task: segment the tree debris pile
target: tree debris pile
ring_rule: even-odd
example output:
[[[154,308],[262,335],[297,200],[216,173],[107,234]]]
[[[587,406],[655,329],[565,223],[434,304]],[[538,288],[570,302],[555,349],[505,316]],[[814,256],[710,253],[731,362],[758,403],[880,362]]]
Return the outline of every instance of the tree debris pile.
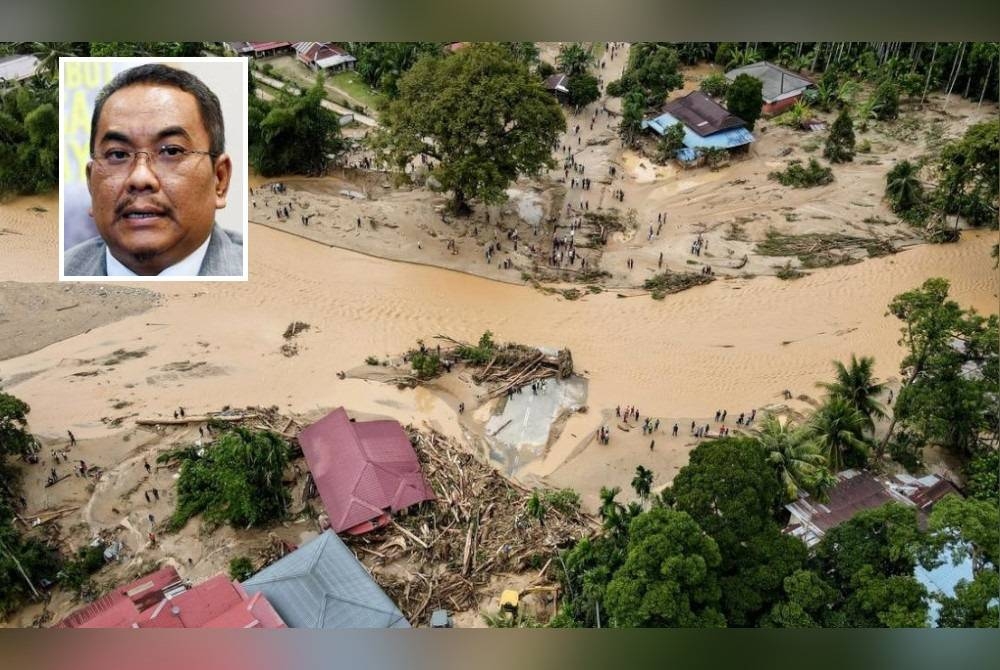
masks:
[[[680,292],[696,286],[714,282],[715,276],[698,273],[690,273],[665,271],[646,280],[643,285],[645,289],[650,290],[653,298],[659,300],[663,299],[665,295]]]
[[[444,335],[438,335],[434,338],[443,342],[445,346],[428,347],[422,341],[418,342],[419,348],[407,352],[402,359],[412,367],[412,374],[401,374],[388,377],[382,381],[408,386],[413,386],[437,377],[444,371],[450,372],[453,365],[461,363],[473,368],[472,378],[475,383],[487,386],[487,398],[494,398],[514,389],[551,377],[566,379],[574,373],[571,352],[567,349],[560,350],[556,355],[549,355],[537,348],[515,343],[502,344],[493,341],[491,331],[485,331],[477,344],[463,342]]]
[[[465,450],[462,446],[432,430],[425,432],[408,425],[407,431],[424,473],[438,497],[383,528],[361,536],[345,539],[383,588],[412,624],[419,624],[430,610],[441,608],[455,612],[475,609],[490,587],[492,577],[535,569],[542,578],[556,552],[595,532],[599,525],[592,517],[580,511],[577,504],[550,504],[541,512],[529,502],[538,495],[509,480]]]
[[[796,256],[804,268],[816,268],[855,263],[861,259],[854,255],[863,250],[871,257],[894,253],[895,249],[889,240],[881,239],[873,239],[833,233],[811,233],[800,235],[793,235],[782,233],[774,229],[767,230],[765,240],[757,243],[756,252],[766,256]]]

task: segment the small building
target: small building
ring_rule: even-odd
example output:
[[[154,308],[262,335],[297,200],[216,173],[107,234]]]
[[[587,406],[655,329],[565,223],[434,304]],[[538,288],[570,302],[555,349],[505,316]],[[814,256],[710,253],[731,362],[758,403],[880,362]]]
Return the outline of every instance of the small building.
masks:
[[[353,69],[357,59],[341,48],[330,43],[324,42],[296,42],[293,46],[299,61],[314,70],[335,71],[340,71]]]
[[[779,113],[792,106],[813,83],[811,80],[766,61],[762,61],[734,69],[726,73],[726,77],[731,84],[740,74],[746,74],[762,82],[762,96],[763,100],[762,115],[771,116]]]
[[[248,595],[238,583],[221,574],[190,588],[182,581],[174,568],[167,567],[133,582],[112,592],[69,615],[58,624],[56,628],[286,628],[285,624],[262,594]]]
[[[785,506],[792,516],[783,532],[801,538],[810,548],[818,543],[828,530],[848,520],[860,512],[876,508],[893,501],[916,508],[918,512],[918,522],[923,526],[934,504],[949,494],[960,495],[958,489],[949,481],[933,474],[918,478],[904,474],[896,475],[892,479],[880,480],[870,473],[849,468],[837,474],[838,483],[828,492],[829,502],[821,503],[810,499],[808,494],[802,493],[798,500]]]
[[[8,56],[0,57],[0,85],[7,83],[19,82],[30,78],[36,73],[39,63],[39,59],[33,55],[12,55]]]
[[[246,56],[256,58],[262,58],[292,51],[292,43],[280,41],[266,41],[264,42],[225,42],[224,45],[228,51],[238,56]]]
[[[298,439],[334,531],[361,534],[390,523],[392,514],[425,501],[435,499],[435,495],[423,474],[416,454],[407,436],[398,422],[390,420],[353,422],[342,407],[302,430]]]
[[[560,73],[555,73],[546,78],[543,85],[545,89],[551,92],[559,98],[569,95],[569,78],[566,74]]]
[[[746,128],[746,122],[728,111],[701,91],[695,91],[664,105],[661,115],[642,122],[642,128],[651,130],[662,136],[670,126],[680,123],[684,128],[683,148],[677,152],[677,159],[686,166],[696,163],[705,149],[712,148],[731,150],[742,150],[754,141],[754,137]]]
[[[469,46],[471,42],[454,42],[446,44],[443,48],[444,53],[449,54],[453,54],[463,50]]]
[[[316,538],[262,570],[242,584],[247,593],[264,595],[289,627],[314,629],[409,628],[409,623],[395,605],[374,581],[366,569],[335,533],[327,531]]]

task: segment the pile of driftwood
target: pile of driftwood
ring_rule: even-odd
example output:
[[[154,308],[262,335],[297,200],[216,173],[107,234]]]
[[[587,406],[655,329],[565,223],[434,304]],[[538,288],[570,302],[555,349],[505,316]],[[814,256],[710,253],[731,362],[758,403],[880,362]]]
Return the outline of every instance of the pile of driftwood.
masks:
[[[472,377],[477,384],[485,385],[489,390],[487,394],[488,398],[498,397],[513,389],[524,387],[547,378],[556,377],[564,380],[573,374],[573,364],[572,355],[569,349],[562,349],[554,356],[545,354],[539,349],[518,344],[511,343],[498,346],[489,361],[483,366],[473,372]],[[448,350],[449,354],[457,356],[460,350],[474,346],[438,334],[435,338],[452,343],[453,347]]]
[[[410,426],[406,429],[437,500],[423,504],[379,530],[346,540],[411,624],[424,623],[425,613],[440,608],[455,612],[476,609],[484,596],[490,596],[491,579],[500,575],[536,571],[538,581],[543,581],[556,552],[595,532],[599,526],[594,518],[576,509],[547,509],[541,521],[528,513],[528,502],[534,493],[511,481],[449,439],[432,430],[420,431]]]

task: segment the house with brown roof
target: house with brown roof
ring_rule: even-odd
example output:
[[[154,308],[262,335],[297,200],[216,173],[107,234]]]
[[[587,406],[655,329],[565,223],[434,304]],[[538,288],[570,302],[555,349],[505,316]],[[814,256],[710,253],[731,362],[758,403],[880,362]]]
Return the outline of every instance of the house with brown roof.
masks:
[[[313,70],[338,71],[353,69],[356,62],[356,58],[340,47],[328,42],[296,42],[293,46],[297,56],[298,60]]]
[[[227,51],[238,56],[246,56],[256,58],[262,58],[292,51],[292,43],[285,41],[265,41],[263,42],[225,42],[224,45]]]
[[[897,475],[890,479],[879,479],[870,473],[849,468],[837,474],[838,483],[827,492],[829,501],[819,502],[803,492],[797,500],[785,506],[791,516],[784,532],[799,538],[810,547],[818,543],[830,529],[848,520],[860,512],[876,508],[893,501],[917,508],[919,523],[926,524],[926,517],[936,503],[950,493],[961,495],[957,488],[949,481],[933,474],[918,478],[905,474]]]
[[[727,110],[701,91],[695,91],[667,103],[657,117],[642,121],[643,129],[649,129],[662,136],[668,128],[679,123],[684,127],[683,149],[678,151],[676,157],[681,163],[688,165],[696,163],[701,155],[706,149],[745,150],[755,139],[746,127],[747,123]]]
[[[297,437],[334,531],[361,534],[390,523],[392,514],[435,498],[434,493],[423,474],[416,454],[406,434],[398,422],[390,420],[354,422],[343,408],[339,408],[302,430]]]

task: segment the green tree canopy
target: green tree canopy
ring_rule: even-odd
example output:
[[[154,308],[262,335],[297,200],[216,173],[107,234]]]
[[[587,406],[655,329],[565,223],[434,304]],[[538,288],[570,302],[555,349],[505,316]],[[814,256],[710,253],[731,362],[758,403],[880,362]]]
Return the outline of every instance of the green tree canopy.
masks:
[[[237,428],[224,433],[215,443],[205,448],[201,457],[194,448],[165,454],[160,457],[161,462],[178,456],[182,461],[178,483],[178,504],[170,523],[174,530],[182,528],[193,515],[202,514],[206,522],[218,524],[226,523],[238,528],[261,526],[279,520],[285,515],[290,497],[282,482],[283,472],[289,461],[288,445],[275,433]]]
[[[809,428],[823,454],[831,472],[838,472],[848,465],[858,465],[863,463],[868,451],[868,445],[863,435],[867,425],[864,415],[845,399],[839,396],[831,396],[810,419]]]
[[[916,164],[906,160],[901,160],[886,174],[886,188],[885,195],[893,212],[910,223],[920,223],[926,216],[925,198],[923,186],[919,178],[920,167]]]
[[[612,624],[619,627],[724,627],[725,620],[717,608],[721,593],[716,572],[721,561],[718,548],[713,540],[704,534],[692,518],[685,513],[658,507],[639,516],[631,522],[625,563],[616,572],[607,587],[606,608]]]
[[[838,360],[833,362],[835,370],[835,381],[831,383],[818,383],[820,387],[825,388],[831,396],[839,397],[845,400],[865,417],[869,430],[874,430],[874,421],[886,417],[885,408],[875,399],[886,390],[886,383],[876,381],[874,374],[874,358],[865,356],[858,358],[853,353],[848,366]]]
[[[583,107],[599,99],[600,93],[598,78],[588,73],[582,73],[569,76],[568,83],[568,100],[571,105],[579,107]]]
[[[558,105],[522,63],[512,58],[507,50],[497,45],[483,44],[469,47],[446,59],[424,58],[399,80],[399,97],[389,104],[382,116],[383,129],[374,138],[373,147],[400,169],[421,154],[434,160],[433,174],[443,188],[453,192],[453,208],[460,213],[467,212],[469,199],[477,198],[486,203],[503,202],[507,186],[521,175],[538,175],[542,169],[554,167],[551,150],[561,132],[565,131],[565,119]]]
[[[592,49],[578,42],[573,42],[561,46],[556,62],[561,72],[569,76],[585,74],[593,63],[594,58]]]
[[[938,183],[932,199],[941,216],[953,215],[966,218],[972,225],[988,225],[995,229],[998,224],[998,205],[1000,174],[997,157],[1000,152],[1000,120],[995,119],[973,125],[967,130],[962,138],[946,145],[942,151],[936,165]]]
[[[347,42],[347,49],[356,59],[355,70],[366,83],[390,99],[395,98],[398,94],[398,81],[421,57],[442,58],[445,43],[441,42]]]
[[[0,95],[0,197],[11,195],[25,195],[45,192],[54,188],[58,182],[58,126],[57,91],[53,83],[42,81],[35,84],[21,84]]]
[[[822,476],[827,466],[827,460],[820,451],[808,426],[797,426],[790,420],[783,423],[775,415],[768,413],[754,433],[782,485],[786,502],[796,500],[800,491],[818,493],[826,479]]]
[[[338,115],[322,106],[325,96],[322,74],[311,88],[297,94],[282,92],[273,103],[253,102],[249,112],[250,135],[250,160],[257,171],[264,176],[287,174],[319,175],[324,173],[332,156],[342,151],[345,145],[341,136]]]
[[[762,90],[762,82],[757,79],[746,74],[742,74],[737,76],[728,89],[726,96],[726,107],[729,112],[746,121],[748,128],[752,130],[756,122],[761,117],[763,103]]]
[[[677,151],[685,147],[684,142],[685,133],[683,124],[677,123],[666,128],[658,144],[657,151],[657,158],[660,163],[666,163],[674,158]]]

